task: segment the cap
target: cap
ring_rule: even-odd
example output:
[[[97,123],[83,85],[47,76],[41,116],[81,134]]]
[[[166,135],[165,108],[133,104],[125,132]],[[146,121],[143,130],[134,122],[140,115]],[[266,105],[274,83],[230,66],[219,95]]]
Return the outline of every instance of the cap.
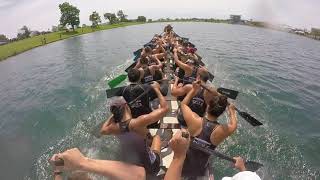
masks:
[[[232,177],[225,177],[221,179],[223,180],[261,180],[261,179],[255,172],[247,171],[243,171],[238,173]]]

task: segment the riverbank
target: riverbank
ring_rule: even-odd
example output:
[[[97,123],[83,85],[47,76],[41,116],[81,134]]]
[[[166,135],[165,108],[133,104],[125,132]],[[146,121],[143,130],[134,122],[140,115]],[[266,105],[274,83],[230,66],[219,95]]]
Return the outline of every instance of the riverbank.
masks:
[[[9,57],[22,53],[31,49],[45,45],[54,42],[66,39],[72,37],[81,35],[98,31],[128,26],[133,25],[142,24],[144,23],[138,22],[127,22],[129,23],[124,23],[109,25],[100,25],[99,27],[95,28],[91,28],[90,26],[82,28],[78,28],[74,31],[66,32],[65,31],[53,32],[48,34],[36,36],[18,41],[14,42],[4,45],[0,46],[0,61],[7,59]]]

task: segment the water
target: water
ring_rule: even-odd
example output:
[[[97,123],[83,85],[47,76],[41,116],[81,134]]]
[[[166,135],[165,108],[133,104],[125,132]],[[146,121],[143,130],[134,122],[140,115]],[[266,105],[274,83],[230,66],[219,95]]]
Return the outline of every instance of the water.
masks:
[[[79,147],[87,156],[104,159],[116,159],[117,141],[112,137],[105,137],[98,139],[91,135],[92,129],[109,115],[105,107],[109,104],[105,95],[106,81],[122,73],[125,68],[131,64],[132,52],[149,40],[154,33],[159,33],[165,24],[146,24],[93,33],[58,42],[23,53],[0,63],[0,160],[0,179],[51,179],[51,170],[47,161],[53,153],[73,147]],[[260,127],[253,127],[239,117],[238,131],[217,149],[231,156],[241,155],[249,159],[261,162],[265,166],[257,172],[264,179],[317,179],[320,175],[320,157],[318,153],[320,149],[320,117],[319,112],[320,100],[320,42],[291,34],[264,29],[236,25],[201,23],[173,23],[176,32],[182,36],[189,37],[197,47],[209,69],[215,76],[214,85],[237,90],[241,92],[235,102],[239,108],[248,112],[265,124]],[[214,158],[215,174],[218,180],[224,175],[231,175],[236,172],[228,163]],[[225,117],[221,121],[227,121]]]

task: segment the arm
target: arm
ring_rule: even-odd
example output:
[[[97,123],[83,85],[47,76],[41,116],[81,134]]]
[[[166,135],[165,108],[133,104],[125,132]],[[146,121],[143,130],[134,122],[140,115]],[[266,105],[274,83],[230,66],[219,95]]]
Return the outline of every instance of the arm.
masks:
[[[235,110],[235,106],[231,103],[230,103],[227,108],[228,108],[229,117],[229,121],[227,126],[228,128],[228,132],[230,136],[237,128],[237,119]]]
[[[141,67],[140,58],[137,60],[137,62],[134,68],[137,69],[139,69]]]
[[[168,113],[169,108],[165,98],[164,97],[161,93],[160,90],[160,86],[159,84],[155,82],[152,86],[153,86],[154,91],[156,94],[160,102],[160,108],[157,109],[148,114],[140,116],[131,122],[131,126],[135,126],[133,128],[137,127],[137,128],[141,127],[145,127],[152,123],[156,122],[166,115],[167,111]],[[157,85],[154,85],[155,84]]]
[[[186,64],[179,60],[177,53],[177,51],[175,48],[174,53],[174,60],[177,65],[185,71],[188,72],[192,71],[192,69]]]
[[[175,81],[174,83],[171,91],[171,95],[176,97],[185,95],[188,92],[192,89],[192,86],[188,84],[181,87],[178,86],[179,77],[178,79],[178,77],[175,77]]]
[[[119,134],[120,134],[120,130],[119,126],[115,123],[114,123],[113,119],[113,115],[109,117],[107,121],[103,124],[101,129],[100,132],[101,135]]]
[[[174,152],[173,160],[172,161],[166,173],[164,180],[172,180],[172,179],[176,180],[180,180],[184,161],[185,160],[187,151],[189,147],[190,141],[190,137],[182,137],[182,131],[178,130],[172,138],[169,143],[169,145]],[[184,130],[186,132],[183,132],[188,134],[189,133]]]
[[[61,154],[56,154],[57,158],[61,159],[64,161],[64,165],[59,167],[64,170],[80,170],[84,171],[98,174],[115,179],[119,180],[124,179],[131,179],[138,180],[145,179],[145,171],[143,167],[141,167],[121,162],[118,161],[100,160],[91,159],[84,156],[78,149],[74,148],[66,151]]]
[[[182,102],[180,107],[183,114],[184,120],[185,120],[188,127],[189,133],[190,131],[191,136],[195,136],[198,135],[199,131],[200,129],[201,131],[202,119],[202,118],[192,111],[188,105],[193,97],[196,95],[197,91],[197,90],[194,85],[193,88],[189,92]],[[193,85],[197,84],[197,82],[194,82]],[[197,88],[199,88],[198,86]]]

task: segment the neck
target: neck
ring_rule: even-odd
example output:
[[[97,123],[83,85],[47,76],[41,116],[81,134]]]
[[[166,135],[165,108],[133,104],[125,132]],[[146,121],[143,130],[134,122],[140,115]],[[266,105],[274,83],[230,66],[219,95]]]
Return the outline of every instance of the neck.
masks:
[[[217,117],[209,114],[208,112],[207,114],[207,119],[210,121],[216,121],[217,119]]]

